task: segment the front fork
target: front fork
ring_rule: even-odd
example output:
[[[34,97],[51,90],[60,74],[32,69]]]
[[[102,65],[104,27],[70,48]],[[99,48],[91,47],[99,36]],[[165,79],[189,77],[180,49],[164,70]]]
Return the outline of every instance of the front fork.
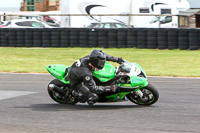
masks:
[[[143,96],[143,92],[138,88],[134,90],[136,95],[140,97],[141,99]]]

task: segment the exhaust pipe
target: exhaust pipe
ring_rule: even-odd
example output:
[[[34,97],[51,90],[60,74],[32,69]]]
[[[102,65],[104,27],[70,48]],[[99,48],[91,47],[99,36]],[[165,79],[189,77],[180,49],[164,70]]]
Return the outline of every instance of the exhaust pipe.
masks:
[[[59,87],[53,84],[49,84],[49,89],[52,91],[54,91],[58,93],[62,96],[65,96],[66,92]]]

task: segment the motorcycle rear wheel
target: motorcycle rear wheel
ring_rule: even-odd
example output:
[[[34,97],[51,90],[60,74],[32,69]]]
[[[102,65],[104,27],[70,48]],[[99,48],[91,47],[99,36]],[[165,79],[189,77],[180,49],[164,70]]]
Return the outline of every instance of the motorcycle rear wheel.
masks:
[[[159,95],[158,90],[152,85],[151,84],[147,85],[147,86],[140,89],[143,93],[143,97],[141,99],[139,96],[135,95],[135,93],[133,92],[127,95],[127,98],[132,102],[139,105],[151,105],[155,103],[156,103],[159,98]]]
[[[62,104],[71,104],[73,105],[77,103],[78,102],[77,100],[73,98],[74,97],[70,95],[69,94],[70,98],[69,97],[67,98],[62,96],[58,93],[49,88],[49,86],[48,84],[48,88],[47,88],[49,96],[56,102]],[[65,84],[59,80],[57,79],[52,80],[49,84],[52,84],[53,84],[59,87],[64,90],[65,90],[70,86],[66,84]]]

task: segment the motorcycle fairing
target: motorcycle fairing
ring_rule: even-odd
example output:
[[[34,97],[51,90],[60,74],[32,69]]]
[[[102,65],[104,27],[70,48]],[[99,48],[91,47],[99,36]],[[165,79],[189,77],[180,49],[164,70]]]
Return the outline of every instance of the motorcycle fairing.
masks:
[[[104,68],[100,70],[97,71],[96,69],[93,73],[93,77],[94,76],[100,80],[102,82],[106,82],[114,78],[115,76],[115,67],[111,64],[107,62],[106,61]]]
[[[132,70],[128,73],[126,74],[128,75],[130,79],[130,83],[128,84],[120,83],[119,86],[127,87],[132,88],[140,88],[144,87],[148,85],[147,77],[145,71],[136,63],[128,63],[126,64],[127,66],[125,67],[130,67],[131,69],[129,70]]]
[[[124,99],[124,97],[128,94],[132,92],[121,92],[119,93],[108,96],[106,96],[107,101],[105,102],[116,102],[120,100]]]
[[[146,78],[142,78],[135,76],[131,77],[130,76],[131,87],[136,87],[140,88],[144,87],[148,85],[147,79]]]
[[[70,70],[66,71],[67,67],[69,70],[70,66],[68,66],[60,64],[53,64],[51,65],[47,65],[46,68],[51,75],[55,77],[61,81],[66,84],[69,84],[69,81],[66,81],[65,79],[68,75],[69,71]]]
[[[148,85],[147,76],[145,72],[140,65],[135,62],[134,64],[133,62],[133,64],[135,68],[136,73],[139,73],[135,76],[131,76],[130,78],[131,86],[134,87],[140,86],[137,88],[141,88],[144,87]]]

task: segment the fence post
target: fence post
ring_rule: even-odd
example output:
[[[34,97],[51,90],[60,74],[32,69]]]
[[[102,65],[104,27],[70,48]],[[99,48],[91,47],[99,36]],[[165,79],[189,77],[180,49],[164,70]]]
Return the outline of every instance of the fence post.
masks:
[[[3,21],[6,21],[6,13],[4,13],[3,16]]]
[[[159,15],[158,19],[159,17],[159,28],[161,28],[161,24],[160,19],[161,16]]]
[[[68,20],[69,22],[69,27],[71,27],[71,16],[70,15]]]

